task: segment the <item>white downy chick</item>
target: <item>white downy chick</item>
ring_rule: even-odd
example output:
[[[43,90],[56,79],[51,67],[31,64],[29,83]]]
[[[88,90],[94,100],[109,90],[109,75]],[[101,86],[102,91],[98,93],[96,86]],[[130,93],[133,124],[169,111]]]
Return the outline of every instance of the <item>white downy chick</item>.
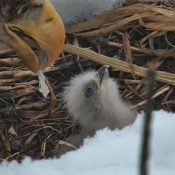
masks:
[[[78,75],[73,78],[70,82],[70,86],[66,87],[64,93],[64,100],[67,106],[69,112],[75,120],[78,120],[80,124],[84,127],[94,128],[96,130],[106,127],[113,129],[118,128],[122,128],[133,122],[137,113],[133,112],[128,105],[124,103],[120,96],[118,88],[118,84],[113,79],[109,77],[109,74],[107,66],[103,66],[97,71],[89,71]]]
[[[103,13],[105,11],[116,8],[116,7],[120,7],[127,1],[125,0],[51,0],[51,1],[55,8],[59,13],[65,25],[69,25],[74,24],[78,22],[86,20],[92,17],[93,16]]]
[[[68,109],[69,113],[72,115],[73,119],[78,121],[82,128],[79,134],[71,136],[68,140],[68,143],[72,144],[78,148],[83,144],[84,138],[93,136],[97,130],[107,127],[111,129],[115,129],[116,128],[121,129],[126,126],[131,124],[135,121],[136,117],[136,111],[131,110],[130,106],[123,102],[120,96],[118,88],[118,84],[111,77],[110,79],[108,69],[105,65],[97,71],[90,71],[80,74],[76,76],[70,81],[70,85],[65,88],[63,97]],[[72,147],[68,147],[65,145],[58,150],[58,155],[62,154],[72,149]]]

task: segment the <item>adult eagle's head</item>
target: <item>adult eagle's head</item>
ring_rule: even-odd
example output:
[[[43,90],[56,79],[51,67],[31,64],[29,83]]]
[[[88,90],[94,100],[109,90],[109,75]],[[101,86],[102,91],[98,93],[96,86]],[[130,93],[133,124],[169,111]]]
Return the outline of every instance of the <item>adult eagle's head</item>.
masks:
[[[42,69],[47,66],[54,62],[54,60],[58,57],[64,46],[65,32],[63,23],[59,16],[49,1],[50,0],[0,0],[0,49],[13,49],[19,57],[28,68],[34,72],[36,72],[40,69]]]

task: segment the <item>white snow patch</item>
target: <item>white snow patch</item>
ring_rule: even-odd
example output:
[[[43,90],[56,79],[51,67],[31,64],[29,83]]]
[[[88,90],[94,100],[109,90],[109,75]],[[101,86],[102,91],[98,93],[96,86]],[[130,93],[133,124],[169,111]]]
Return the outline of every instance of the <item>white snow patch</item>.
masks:
[[[131,126],[129,126],[120,131],[119,130],[111,131],[109,129],[105,129],[98,131],[94,138],[85,139],[84,145],[79,149],[75,151],[70,152],[64,155],[60,159],[56,159],[42,160],[32,161],[27,157],[20,165],[15,161],[10,163],[4,162],[0,165],[0,174],[17,175],[40,175],[38,174],[47,175],[49,174],[56,175],[114,175],[118,174],[123,175],[138,175],[138,170],[140,151],[140,141],[142,129],[143,121],[143,113],[138,115],[136,122]],[[175,114],[162,111],[154,112],[154,116],[152,126],[152,131],[151,154],[150,161],[149,165],[150,175],[169,175],[174,174],[175,170],[175,141],[174,137],[175,129]]]

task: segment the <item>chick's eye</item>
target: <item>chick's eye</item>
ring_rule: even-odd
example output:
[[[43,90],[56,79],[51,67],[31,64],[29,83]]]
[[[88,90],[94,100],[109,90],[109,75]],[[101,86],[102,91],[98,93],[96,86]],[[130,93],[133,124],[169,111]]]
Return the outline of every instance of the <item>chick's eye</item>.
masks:
[[[94,88],[92,87],[88,87],[86,91],[86,97],[88,97],[92,96],[94,92]]]
[[[87,86],[85,92],[86,97],[88,98],[94,95],[96,91],[98,88],[96,83],[94,82],[90,82]]]
[[[87,92],[91,94],[92,92],[93,94],[94,88],[93,87],[89,87],[87,90]]]
[[[26,4],[22,4],[24,5],[21,5],[17,8],[16,13],[16,15],[20,15],[27,11],[29,9],[29,5]]]

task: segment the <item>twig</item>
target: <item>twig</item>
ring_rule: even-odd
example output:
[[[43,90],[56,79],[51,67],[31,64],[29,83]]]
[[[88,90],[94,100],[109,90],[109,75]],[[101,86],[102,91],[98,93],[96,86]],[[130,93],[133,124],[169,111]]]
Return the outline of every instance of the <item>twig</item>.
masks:
[[[129,34],[125,32],[124,36],[123,37],[124,53],[125,51],[126,60],[129,64],[129,65],[133,79],[136,79],[135,72],[133,64],[133,60],[132,55],[131,46],[129,40]]]
[[[164,93],[168,91],[169,91],[170,87],[171,86],[166,86],[160,89],[158,89],[156,93],[152,95],[152,100],[158,97]],[[144,100],[140,102],[139,103],[132,106],[133,109],[137,109],[144,105],[144,103],[145,105],[147,101],[145,100]],[[141,94],[140,95],[141,97]]]
[[[65,44],[64,49],[64,51],[73,54],[78,55],[81,57],[97,62],[104,65],[106,64],[119,71],[127,72],[131,73],[132,71],[130,68],[129,63],[128,63],[125,61],[120,60],[110,57],[100,54],[96,53],[93,51],[89,49],[79,47],[68,44]],[[175,74],[162,71],[156,71],[156,80],[160,81],[165,83],[174,85],[175,83]],[[145,77],[145,72],[148,69],[134,64],[133,65],[135,71],[135,75]]]
[[[147,74],[147,100],[144,111],[145,113],[144,122],[144,126],[142,136],[142,145],[141,150],[140,165],[139,169],[140,171],[140,175],[148,175],[148,166],[149,152],[150,144],[151,126],[151,119],[152,119],[151,115],[153,107],[153,100],[152,100],[154,84],[155,77],[155,73],[153,69],[151,68],[149,68]]]

